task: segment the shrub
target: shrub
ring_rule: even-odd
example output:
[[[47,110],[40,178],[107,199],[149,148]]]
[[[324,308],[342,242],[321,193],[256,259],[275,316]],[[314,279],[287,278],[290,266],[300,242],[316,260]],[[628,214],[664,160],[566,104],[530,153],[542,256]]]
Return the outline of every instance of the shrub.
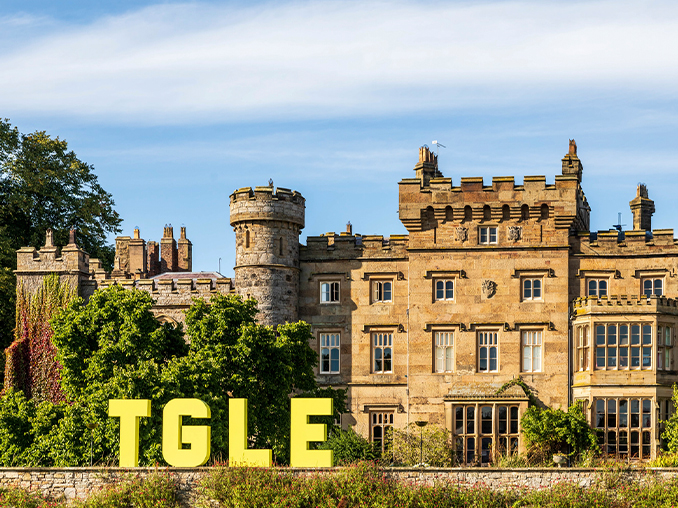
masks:
[[[577,456],[587,450],[598,450],[596,433],[589,425],[579,405],[572,405],[567,412],[558,409],[531,407],[525,412],[521,420],[521,424],[527,445],[534,459],[540,462],[550,461],[550,455],[558,453]]]
[[[431,424],[421,428],[412,423],[404,430],[389,428],[387,432],[388,452],[392,456],[394,464],[412,466],[421,462],[433,467],[449,467],[453,465],[454,452],[449,431],[439,426]]]
[[[351,428],[347,430],[336,429],[332,432],[327,441],[318,446],[318,449],[333,451],[333,464],[336,466],[342,466],[351,464],[361,461],[369,461],[376,460],[380,454],[380,449],[363,437],[359,435]]]
[[[0,508],[49,508],[59,506],[65,503],[57,503],[44,497],[40,493],[34,492],[29,492],[23,489],[11,487],[12,488],[0,488]]]
[[[665,421],[665,429],[661,436],[665,441],[669,452],[676,455],[678,452],[678,412],[674,412],[670,417],[668,421]],[[674,407],[678,407],[678,384],[673,384],[673,394],[672,399]]]
[[[175,479],[167,472],[156,471],[144,479],[131,477],[114,483],[91,495],[86,500],[76,500],[73,508],[179,508],[180,504],[177,499],[177,487]]]

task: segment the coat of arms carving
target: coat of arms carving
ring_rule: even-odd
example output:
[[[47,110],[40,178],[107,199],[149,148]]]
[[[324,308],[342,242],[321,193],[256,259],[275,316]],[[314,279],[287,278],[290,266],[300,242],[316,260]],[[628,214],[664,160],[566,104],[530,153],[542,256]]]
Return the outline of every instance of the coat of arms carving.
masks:
[[[508,240],[511,241],[515,241],[513,242],[520,240],[522,236],[522,228],[519,226],[509,226],[508,229]]]
[[[496,292],[497,284],[493,281],[487,279],[483,280],[481,288],[482,289],[482,293],[485,298],[490,298],[494,296]]]
[[[463,242],[467,240],[468,236],[468,228],[464,227],[457,227],[455,231],[455,237],[457,241]]]

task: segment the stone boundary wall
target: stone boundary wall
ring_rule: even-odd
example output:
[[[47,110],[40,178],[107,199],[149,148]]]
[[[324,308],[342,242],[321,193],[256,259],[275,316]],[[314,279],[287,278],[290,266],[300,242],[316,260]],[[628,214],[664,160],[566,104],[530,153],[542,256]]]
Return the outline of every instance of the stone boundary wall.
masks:
[[[433,485],[437,483],[450,483],[463,488],[483,485],[495,490],[518,488],[543,489],[559,483],[574,483],[583,487],[590,487],[600,480],[605,481],[607,474],[616,481],[643,483],[654,478],[664,480],[678,478],[678,468],[659,468],[631,469],[624,471],[582,468],[522,468],[508,469],[486,468],[384,468],[386,477],[416,485]],[[137,468],[133,469],[92,467],[88,468],[0,468],[0,487],[14,486],[33,491],[39,491],[48,496],[67,499],[82,498],[109,485],[132,478],[143,478],[155,472],[169,473],[177,479],[179,487],[179,499],[185,507],[194,506],[194,501],[198,494],[200,480],[209,473],[211,468]],[[280,468],[280,472],[290,472],[299,476],[328,475],[337,474],[342,468],[296,469]]]

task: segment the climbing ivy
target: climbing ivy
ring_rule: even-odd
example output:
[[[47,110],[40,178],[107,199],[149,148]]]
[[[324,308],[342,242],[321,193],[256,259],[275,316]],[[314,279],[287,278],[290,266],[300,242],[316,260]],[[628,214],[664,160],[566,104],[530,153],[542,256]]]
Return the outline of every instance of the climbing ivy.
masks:
[[[524,392],[528,397],[530,406],[544,406],[540,402],[534,395],[532,391],[528,385],[524,381],[521,376],[516,377],[511,380],[503,384],[495,393],[496,395],[500,395],[513,386],[517,386],[521,387]]]
[[[65,395],[60,385],[61,373],[61,366],[56,358],[56,348],[52,341],[53,331],[49,320],[63,310],[76,295],[75,290],[67,283],[61,282],[57,274],[50,274],[44,278],[41,285],[35,293],[31,294],[21,285],[17,285],[15,340],[6,351],[6,358],[4,388],[5,392],[11,388],[18,391],[22,391],[27,398],[34,398],[38,402],[45,400],[53,402],[65,401]]]

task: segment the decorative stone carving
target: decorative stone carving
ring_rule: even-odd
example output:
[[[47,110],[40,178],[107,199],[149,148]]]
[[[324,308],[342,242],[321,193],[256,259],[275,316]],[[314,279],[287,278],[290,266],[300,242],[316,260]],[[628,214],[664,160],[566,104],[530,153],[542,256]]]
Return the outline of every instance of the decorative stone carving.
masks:
[[[129,268],[129,246],[127,242],[123,241],[116,241],[116,260],[114,266],[115,270],[120,270],[123,272],[127,272]]]
[[[511,241],[515,241],[513,242],[520,240],[522,237],[522,227],[518,226],[509,226],[508,229],[508,240]]]
[[[570,139],[572,140],[569,140],[569,147],[568,154],[576,156],[577,154],[577,147],[576,142],[574,139]]]
[[[487,279],[483,280],[481,288],[482,289],[482,293],[485,298],[490,298],[494,296],[496,292],[497,284],[493,281]]]
[[[467,240],[468,238],[468,228],[459,226],[461,227],[456,227],[455,233],[455,237],[457,241],[463,242]]]

